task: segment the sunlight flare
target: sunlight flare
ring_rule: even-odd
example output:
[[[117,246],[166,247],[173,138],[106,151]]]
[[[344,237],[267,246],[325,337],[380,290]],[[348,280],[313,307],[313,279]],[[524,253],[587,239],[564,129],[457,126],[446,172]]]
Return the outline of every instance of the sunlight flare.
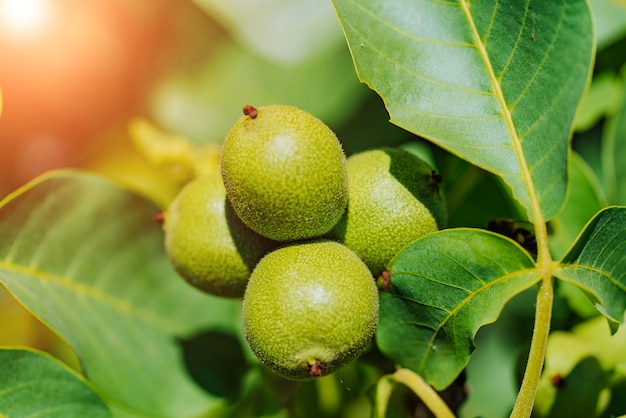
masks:
[[[38,32],[44,27],[50,18],[51,10],[51,5],[49,0],[0,0],[0,26],[6,33],[14,35],[31,35]]]

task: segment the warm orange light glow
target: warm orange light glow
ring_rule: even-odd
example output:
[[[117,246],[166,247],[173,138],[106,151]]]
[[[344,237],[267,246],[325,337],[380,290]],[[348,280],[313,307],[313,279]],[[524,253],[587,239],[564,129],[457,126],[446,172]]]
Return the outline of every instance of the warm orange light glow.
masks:
[[[51,9],[51,5],[49,0],[0,0],[0,27],[7,35],[28,36],[40,32],[45,26],[50,19]]]
[[[0,0],[0,79],[3,107],[0,123],[0,198],[45,171],[61,167],[77,167],[93,161],[110,147],[109,132],[112,127],[124,126],[127,118],[142,113],[151,87],[167,62],[166,56],[179,56],[178,47],[174,47],[173,27],[178,24],[182,2],[145,0]]]

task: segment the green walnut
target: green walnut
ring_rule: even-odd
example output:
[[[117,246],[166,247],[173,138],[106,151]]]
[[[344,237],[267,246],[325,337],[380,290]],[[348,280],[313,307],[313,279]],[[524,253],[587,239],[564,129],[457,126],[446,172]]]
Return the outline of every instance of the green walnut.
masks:
[[[348,194],[346,158],[340,143],[332,130],[321,121],[309,113],[293,106],[271,105],[255,109],[249,106],[244,109],[244,115],[234,125],[226,136],[222,149],[221,170],[228,197],[235,211],[245,224],[258,233],[274,240],[285,241],[316,237],[328,232],[337,222],[345,210]]]
[[[342,243],[357,253],[368,266],[376,278],[386,269],[387,263],[405,246],[423,236],[443,228],[446,221],[446,206],[441,184],[441,176],[435,173],[430,166],[415,154],[399,148],[380,148],[355,154],[348,158],[348,173],[350,182],[348,207],[344,215],[328,236]]]
[[[252,273],[243,299],[242,312],[244,334],[252,350],[262,362],[275,372],[290,379],[305,380],[331,373],[347,364],[365,351],[374,333],[378,318],[379,305],[377,286],[366,265],[347,247],[333,241],[307,241],[279,248],[263,258]]]
[[[241,297],[253,268],[264,255],[276,246],[276,243],[253,232],[239,220],[228,202],[220,172],[195,178],[185,186],[164,212],[163,224],[166,253],[178,273],[190,284],[210,294],[229,297]]]

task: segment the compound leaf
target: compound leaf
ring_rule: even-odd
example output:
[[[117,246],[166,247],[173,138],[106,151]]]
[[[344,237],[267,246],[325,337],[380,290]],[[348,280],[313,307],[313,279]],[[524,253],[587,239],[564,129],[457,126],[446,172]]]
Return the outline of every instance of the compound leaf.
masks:
[[[452,382],[466,365],[474,348],[473,340],[476,333],[481,326],[495,321],[508,300],[539,280],[540,275],[534,268],[534,260],[512,240],[490,232],[466,228],[446,230],[429,235],[404,248],[389,264],[391,284],[390,289],[381,293],[380,319],[376,335],[377,343],[382,352],[401,366],[415,371],[438,390],[444,389]]]
[[[81,418],[85,417],[102,418],[108,418],[112,416],[104,402],[85,382],[82,378],[66,366],[46,354],[36,352],[32,350],[2,348],[0,352],[0,405],[0,416],[15,417],[35,416],[44,418]]]
[[[590,77],[594,53],[593,26],[589,8],[585,0],[499,2],[455,0],[436,1],[426,0],[333,0],[351,50],[359,78],[375,90],[384,100],[392,122],[503,178],[511,188],[515,197],[528,212],[531,221],[540,222],[557,214],[566,197],[568,148],[572,122],[578,104]]]
[[[86,376],[105,396],[124,408],[148,414],[172,417],[193,415],[207,410],[219,399],[204,391],[192,380],[183,360],[182,340],[205,330],[217,327],[232,329],[238,322],[238,306],[235,301],[214,298],[193,289],[177,276],[164,254],[162,232],[152,218],[159,209],[141,196],[132,193],[101,177],[78,172],[63,171],[45,174],[0,202],[0,282],[26,307],[67,341],[75,349]]]
[[[554,275],[583,289],[595,304],[597,309],[608,319],[612,332],[616,331],[623,319],[626,306],[626,207],[610,207],[601,211],[590,221],[571,248],[562,260],[560,266],[554,271]]]

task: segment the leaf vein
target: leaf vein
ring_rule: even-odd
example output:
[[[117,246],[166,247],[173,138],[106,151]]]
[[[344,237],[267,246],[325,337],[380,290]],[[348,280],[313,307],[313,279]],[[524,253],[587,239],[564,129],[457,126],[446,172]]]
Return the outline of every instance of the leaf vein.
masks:
[[[513,112],[517,105],[530,89],[541,72],[545,66],[548,59],[551,55],[550,54],[554,47],[559,34],[563,26],[565,14],[564,10],[560,15],[560,19],[555,29],[549,45],[543,57],[541,62],[536,66],[535,71],[533,75],[524,89],[516,99],[510,106],[510,111]],[[565,0],[563,0],[561,5],[563,5]],[[570,71],[570,78],[572,74]]]
[[[491,34],[491,30],[493,29],[496,16],[497,16],[497,11],[500,4],[499,1],[496,1],[493,8],[493,12],[491,16],[490,22],[487,28],[486,34],[485,34],[483,42],[483,46],[486,48]]]
[[[395,295],[395,296],[402,300],[403,300],[419,305],[429,308],[437,309],[446,313],[450,313],[450,311],[441,306],[438,306],[433,304],[429,304],[425,302],[412,298],[406,295],[396,294]]]
[[[493,96],[492,92],[478,90],[465,88],[447,83],[427,77],[409,68],[390,57],[378,48],[362,34],[354,26],[350,25],[354,32],[358,35],[362,42],[362,44],[366,44],[379,56],[393,66],[414,77],[415,78],[423,80],[431,84],[446,88],[451,90],[465,92],[478,95]],[[458,46],[460,45],[453,45]]]
[[[18,273],[35,277],[42,282],[46,282],[53,283],[69,290],[78,295],[83,295],[111,308],[120,313],[126,314],[131,313],[135,315],[145,323],[166,333],[174,333],[181,327],[175,322],[166,317],[140,307],[127,300],[118,298],[112,295],[104,293],[101,289],[85,285],[77,282],[67,277],[49,273],[30,267],[23,266],[8,262],[0,262],[0,268]]]
[[[508,57],[507,61],[502,69],[500,76],[497,79],[501,81],[504,76],[507,72],[511,62],[515,54],[518,50],[521,42],[525,24],[527,18],[529,7],[528,7],[530,0],[526,0],[526,6],[524,10],[524,15],[520,26],[519,27],[518,35],[514,45],[511,49],[510,53]]]
[[[577,264],[563,264],[562,269],[565,270],[569,269],[576,273],[577,276],[580,277],[579,272],[583,271],[591,273],[595,273],[596,276],[604,277],[608,280],[620,290],[626,293],[626,285],[621,284],[620,282],[607,272],[605,272],[595,267],[587,265]],[[566,276],[561,277],[561,279],[576,285],[583,284],[579,281],[574,281]],[[598,285],[594,285],[594,289],[598,287]],[[595,291],[591,292],[597,295]]]
[[[448,115],[439,113],[432,113],[420,110],[420,109],[398,104],[394,104],[395,107],[418,114],[422,115],[430,119],[436,119],[458,121],[480,121],[492,119],[499,119],[503,116],[497,114],[491,115],[471,116],[451,115],[453,114]],[[492,147],[496,148],[510,148],[510,145],[498,145]],[[463,145],[469,148],[480,148],[484,146],[475,146],[467,144]],[[459,141],[463,141],[460,138]]]
[[[480,41],[480,37],[474,21],[469,9],[468,0],[461,0],[462,7],[477,44],[479,52],[484,61],[486,70],[488,73],[493,85],[495,94],[499,102],[507,128],[510,134],[515,154],[519,163],[520,170],[522,174],[531,206],[529,209],[529,218],[536,223],[543,223],[542,217],[542,213],[535,186],[530,175],[516,127],[514,123],[501,86],[496,76],[488,54],[485,48]]]
[[[466,297],[457,304],[442,321],[438,324],[434,333],[428,344],[429,348],[433,345],[436,337],[449,320],[455,317],[461,309],[471,302],[473,295],[492,288],[494,286],[500,283],[518,275],[521,276],[534,271],[534,269],[523,269],[508,273],[500,277],[488,282],[484,282],[484,286],[478,289],[474,292]],[[419,368],[421,370],[428,359],[431,350],[428,350],[422,358]]]
[[[406,31],[394,25],[369,9],[353,0],[349,0],[351,4],[366,14],[372,19],[391,29],[393,31],[408,39],[423,42],[440,45],[468,47],[474,48],[474,45],[468,43],[460,42],[442,41],[424,37]],[[458,6],[458,4],[450,2],[437,2],[438,4],[442,4],[450,6]]]

